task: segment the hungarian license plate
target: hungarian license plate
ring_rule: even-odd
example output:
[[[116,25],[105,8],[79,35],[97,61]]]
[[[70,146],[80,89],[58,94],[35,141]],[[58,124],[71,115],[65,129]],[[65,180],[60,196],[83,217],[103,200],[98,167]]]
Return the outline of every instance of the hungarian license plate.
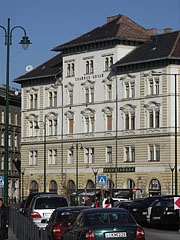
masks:
[[[118,237],[116,238],[121,237],[127,237],[127,236],[126,232],[114,232],[110,233],[105,233],[105,238],[113,238]]]

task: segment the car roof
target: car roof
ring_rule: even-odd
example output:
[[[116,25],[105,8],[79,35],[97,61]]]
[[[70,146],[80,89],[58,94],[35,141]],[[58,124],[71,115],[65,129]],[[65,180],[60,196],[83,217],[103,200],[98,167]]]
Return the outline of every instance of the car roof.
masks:
[[[82,212],[87,213],[97,213],[95,212],[100,213],[117,212],[129,212],[125,209],[115,208],[89,208],[91,209],[86,209],[82,210]]]
[[[91,208],[88,206],[71,206],[69,207],[62,207],[56,208],[56,211],[67,211],[80,210]]]

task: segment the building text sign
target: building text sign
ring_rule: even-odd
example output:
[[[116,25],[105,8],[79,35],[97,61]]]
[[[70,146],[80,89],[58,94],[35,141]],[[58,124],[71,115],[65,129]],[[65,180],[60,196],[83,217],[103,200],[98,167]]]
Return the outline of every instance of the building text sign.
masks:
[[[118,173],[135,172],[135,167],[118,167],[117,170]],[[103,168],[103,173],[116,173],[116,168],[112,167],[114,168]]]

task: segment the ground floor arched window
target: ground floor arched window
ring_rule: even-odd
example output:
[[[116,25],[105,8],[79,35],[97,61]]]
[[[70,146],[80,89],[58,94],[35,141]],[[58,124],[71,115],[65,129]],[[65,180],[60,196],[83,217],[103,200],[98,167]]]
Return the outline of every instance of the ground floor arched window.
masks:
[[[110,190],[114,188],[114,182],[111,180],[107,180],[107,186],[108,190]]]
[[[126,188],[129,189],[133,189],[135,187],[135,183],[132,179],[128,179],[126,184]]]
[[[30,192],[38,192],[38,187],[39,189],[38,184],[37,182],[33,180],[31,183],[30,188]]]
[[[94,182],[92,180],[88,180],[86,187],[86,189],[92,189],[96,186],[94,186]]]
[[[57,192],[58,187],[56,181],[52,180],[50,183],[49,190],[49,192]]]
[[[161,195],[161,187],[160,182],[156,179],[152,179],[149,186],[149,196],[154,196]]]

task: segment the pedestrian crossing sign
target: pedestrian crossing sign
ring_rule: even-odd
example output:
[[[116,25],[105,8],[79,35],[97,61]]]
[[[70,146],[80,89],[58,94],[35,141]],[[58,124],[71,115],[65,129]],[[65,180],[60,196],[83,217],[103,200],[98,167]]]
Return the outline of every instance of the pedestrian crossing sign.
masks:
[[[98,176],[98,185],[106,185],[107,183],[107,176]]]
[[[4,187],[4,177],[0,176],[0,187]]]

